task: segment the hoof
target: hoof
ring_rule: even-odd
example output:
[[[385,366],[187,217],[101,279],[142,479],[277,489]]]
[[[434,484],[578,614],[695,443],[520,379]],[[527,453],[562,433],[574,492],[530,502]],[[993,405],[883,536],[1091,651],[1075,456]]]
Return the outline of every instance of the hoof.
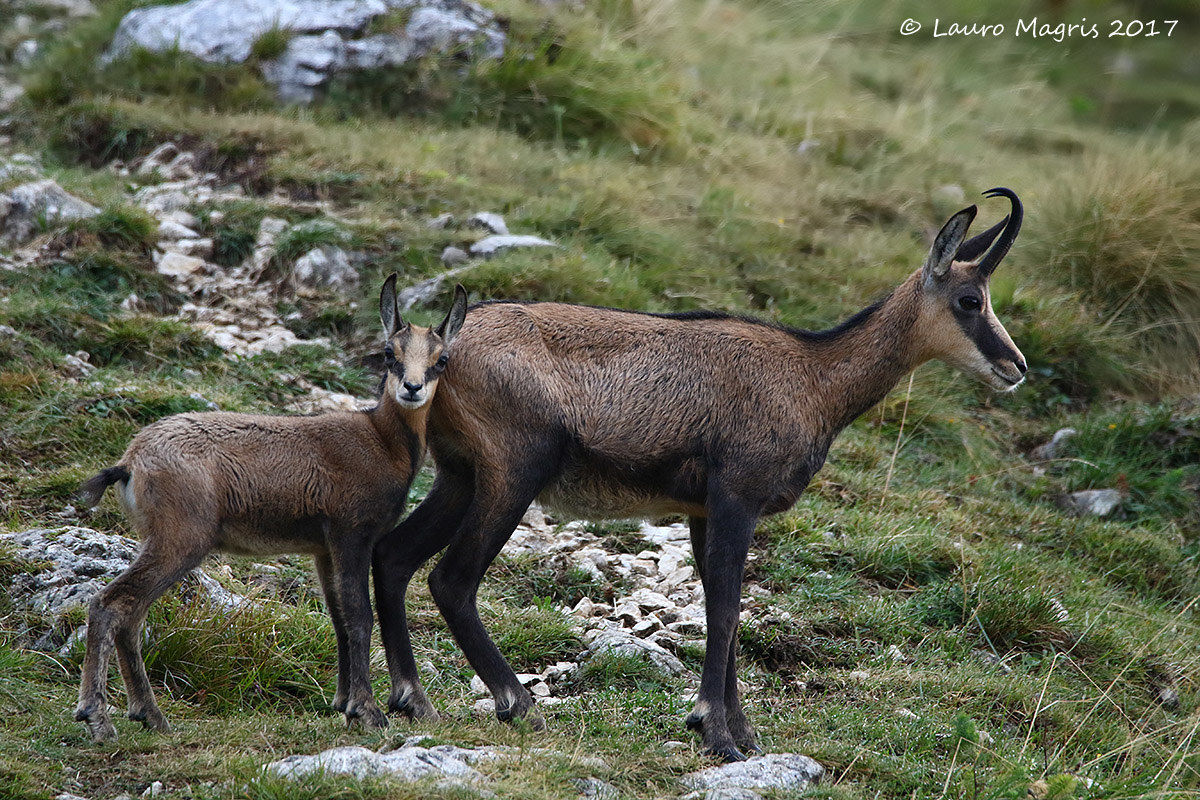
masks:
[[[733,763],[747,760],[747,756],[732,743],[705,747],[704,751],[705,755],[711,756],[725,763]]]
[[[147,730],[151,730],[163,734],[169,734],[171,731],[171,727],[167,720],[157,708],[150,710],[130,710],[127,715],[130,720],[142,722],[143,727]]]
[[[375,704],[354,709],[346,710],[347,726],[358,724],[369,729],[383,729],[388,727],[388,720]]]
[[[528,703],[516,703],[504,709],[497,708],[495,715],[498,721],[514,725],[523,724],[527,725],[534,731],[546,731],[546,724],[544,719],[533,707],[532,701]]]
[[[113,741],[117,739],[117,731],[106,713],[101,713],[90,707],[80,707],[74,713],[74,720],[82,722],[87,726],[90,737],[94,743],[101,743],[107,741]]]
[[[409,691],[401,695],[390,697],[388,704],[388,712],[406,717],[411,720],[421,720],[436,721],[440,720],[440,715],[423,692],[415,692]]]

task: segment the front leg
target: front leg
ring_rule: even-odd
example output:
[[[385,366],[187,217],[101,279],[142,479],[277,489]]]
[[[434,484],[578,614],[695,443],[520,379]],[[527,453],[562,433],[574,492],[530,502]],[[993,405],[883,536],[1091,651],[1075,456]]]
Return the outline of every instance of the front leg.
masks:
[[[707,634],[705,658],[696,705],[687,719],[688,727],[701,732],[705,751],[726,761],[742,761],[747,757],[738,747],[731,730],[726,680],[733,679],[736,702],[736,667],[731,657],[739,619],[741,587],[744,565],[757,519],[757,510],[710,489],[709,513],[704,544],[702,578],[706,599]],[[732,720],[743,736],[748,725],[739,725],[739,713],[735,712]],[[702,557],[697,552],[696,558],[698,565]],[[694,547],[697,538],[693,531]]]
[[[370,545],[364,537],[340,537],[333,535],[329,544],[331,575],[330,585],[335,586],[335,605],[341,611],[333,617],[335,627],[340,625],[346,643],[344,663],[339,664],[339,682],[344,690],[345,705],[344,710],[348,723],[360,722],[368,727],[377,728],[387,727],[387,720],[376,704],[369,681],[369,654],[373,618],[369,594]]]

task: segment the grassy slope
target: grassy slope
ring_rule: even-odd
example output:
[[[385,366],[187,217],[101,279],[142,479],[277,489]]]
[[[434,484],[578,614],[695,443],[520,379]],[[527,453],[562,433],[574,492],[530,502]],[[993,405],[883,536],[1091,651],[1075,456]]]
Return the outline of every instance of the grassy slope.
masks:
[[[479,296],[570,300],[649,308],[740,308],[808,327],[827,324],[871,300],[919,263],[926,233],[989,185],[1012,185],[1028,202],[1027,229],[993,285],[996,308],[1035,367],[1034,379],[1017,394],[996,399],[937,365],[918,371],[910,402],[902,389],[850,429],[795,510],[764,524],[752,578],[770,588],[789,622],[762,610],[743,636],[750,707],[769,750],[810,752],[832,770],[832,796],[1023,796],[1032,779],[1073,774],[1096,781],[1091,796],[1196,793],[1197,616],[1196,410],[1180,401],[1148,405],[1154,395],[1184,396],[1195,387],[1200,241],[1194,98],[1177,81],[1087,81],[1109,52],[1012,43],[913,42],[893,34],[899,19],[935,16],[926,4],[892,2],[870,12],[848,3],[612,3],[551,15],[556,61],[548,63],[541,8],[498,2],[532,61],[515,60],[444,86],[435,69],[404,77],[416,116],[388,117],[397,87],[346,86],[312,113],[271,109],[251,71],[211,71],[150,59],[99,76],[85,66],[111,19],[92,22],[79,48],[65,43],[31,79],[39,111],[21,133],[63,184],[101,204],[121,204],[121,187],[96,154],[130,157],[176,135],[204,148],[212,165],[252,188],[332,200],[354,244],[373,253],[358,311],[323,297],[289,299],[306,333],[333,333],[344,364],[374,341],[370,296],[379,276],[398,267],[409,280],[436,272],[438,251],[466,234],[427,230],[424,219],[442,211],[501,210],[514,230],[552,236],[562,252],[508,255],[475,267],[463,278]],[[340,390],[371,385],[359,369],[331,366],[322,350],[230,364],[184,326],[116,313],[129,290],[166,312],[181,302],[150,270],[144,237],[126,212],[62,241],[63,257],[29,275],[0,274],[0,322],[19,329],[0,366],[0,504],[9,528],[48,523],[80,479],[116,457],[139,424],[213,400],[225,408],[276,409],[292,396],[285,372]],[[410,729],[401,723],[384,735],[349,732],[321,710],[332,688],[328,629],[300,560],[301,605],[216,626],[194,602],[164,603],[156,627],[193,634],[156,637],[150,651],[165,708],[180,732],[164,740],[121,726],[121,745],[94,749],[68,717],[78,666],[4,646],[0,787],[13,796],[45,797],[62,788],[101,798],[163,779],[169,796],[295,796],[265,781],[245,786],[265,760],[340,744],[399,741]],[[451,721],[421,728],[446,742],[530,744],[605,757],[612,769],[598,773],[630,796],[661,796],[702,759],[661,745],[684,734],[682,687],[651,682],[581,694],[580,708],[549,711],[552,733],[537,736],[465,718],[470,673],[422,590],[413,594],[420,659],[432,660],[431,694]],[[533,760],[491,769],[501,796],[566,797],[580,765]],[[501,579],[486,584],[503,650],[527,652],[561,623],[548,611],[526,626],[511,621],[527,599]],[[1100,523],[1063,517],[1050,501],[1058,491],[1128,485],[1125,517]],[[210,229],[233,261],[266,210],[249,201]],[[1066,423],[1082,431],[1065,458],[1038,475],[1022,453]],[[101,364],[95,384],[66,382],[56,366],[78,348]],[[1188,45],[1161,41],[1131,51],[1178,66]],[[336,788],[346,796],[417,796],[416,790],[371,785]],[[1181,691],[1178,710],[1158,706],[1154,693],[1170,681]],[[1142,121],[1166,91],[1169,113],[1153,128]],[[1052,778],[1059,796],[1085,791],[1075,778]],[[109,509],[93,524],[122,531],[126,523]],[[28,622],[8,616],[4,629],[15,634]],[[231,581],[250,574],[236,559]]]

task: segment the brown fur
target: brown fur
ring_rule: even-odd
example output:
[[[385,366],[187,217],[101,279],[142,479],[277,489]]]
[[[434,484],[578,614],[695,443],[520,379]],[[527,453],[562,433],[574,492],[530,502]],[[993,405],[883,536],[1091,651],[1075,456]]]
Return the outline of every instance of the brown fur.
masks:
[[[699,699],[688,724],[703,730],[706,749],[731,760],[757,745],[737,696],[735,634],[743,564],[758,517],[790,507],[822,464],[836,433],[886,395],[902,376],[929,359],[940,358],[1002,389],[1017,385],[1025,371],[1024,360],[991,311],[986,292],[989,272],[1011,244],[1021,221],[1019,203],[1009,190],[992,190],[1013,200],[1011,218],[969,241],[963,241],[975,213],[974,205],[951,218],[939,233],[924,265],[882,302],[831,331],[814,333],[718,314],[655,315],[561,304],[488,303],[471,309],[460,336],[461,353],[447,372],[430,415],[428,434],[439,475],[426,501],[376,547],[375,559],[376,600],[393,682],[390,708],[417,717],[431,711],[413,665],[404,612],[406,584],[420,564],[448,543],[450,548],[429,577],[431,592],[470,662],[494,694],[501,720],[526,716],[533,704],[481,624],[474,600],[481,577],[534,497],[572,516],[615,518],[678,513],[689,515],[695,556],[707,597],[708,639]]]
[[[169,729],[153,698],[139,652],[140,628],[149,604],[214,550],[243,554],[305,553],[314,556],[338,637],[339,679],[334,704],[350,718],[378,727],[387,725],[370,692],[366,664],[372,623],[367,584],[371,547],[402,513],[409,488],[422,459],[429,398],[433,396],[440,370],[434,368],[465,314],[465,294],[459,286],[454,309],[437,331],[404,324],[395,311],[395,275],[382,287],[381,312],[388,338],[388,372],[378,406],[366,412],[333,412],[303,418],[215,412],[179,414],[150,424],[135,436],[119,463],[85,484],[80,495],[93,504],[108,484],[117,482],[120,501],[143,539],[142,551],[132,565],[94,598],[90,607],[87,646],[76,719],[87,722],[96,741],[116,737],[104,698],[108,657],[114,642],[129,696],[129,716],[156,730]]]

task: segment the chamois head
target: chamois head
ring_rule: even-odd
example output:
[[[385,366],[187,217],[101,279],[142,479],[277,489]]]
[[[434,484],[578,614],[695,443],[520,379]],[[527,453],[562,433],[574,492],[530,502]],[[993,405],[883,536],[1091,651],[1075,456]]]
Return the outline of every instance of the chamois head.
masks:
[[[413,325],[403,320],[398,309],[395,284],[398,276],[394,273],[385,280],[380,297],[380,313],[385,333],[384,361],[386,370],[383,390],[385,397],[391,396],[400,406],[410,409],[419,408],[432,398],[439,377],[447,365],[449,346],[464,322],[467,304],[467,292],[460,284],[456,286],[453,304],[443,321],[435,329]]]
[[[975,204],[951,216],[938,234],[921,270],[919,281],[921,300],[920,328],[925,332],[930,355],[974,376],[998,390],[1011,391],[1023,382],[1027,367],[1025,360],[992,309],[988,285],[991,274],[1013,244],[1022,223],[1022,206],[1015,193],[1005,188],[994,188],[984,193],[988,197],[1001,196],[1009,199],[1012,207],[1009,215],[989,229],[968,240],[964,240],[977,211]]]

